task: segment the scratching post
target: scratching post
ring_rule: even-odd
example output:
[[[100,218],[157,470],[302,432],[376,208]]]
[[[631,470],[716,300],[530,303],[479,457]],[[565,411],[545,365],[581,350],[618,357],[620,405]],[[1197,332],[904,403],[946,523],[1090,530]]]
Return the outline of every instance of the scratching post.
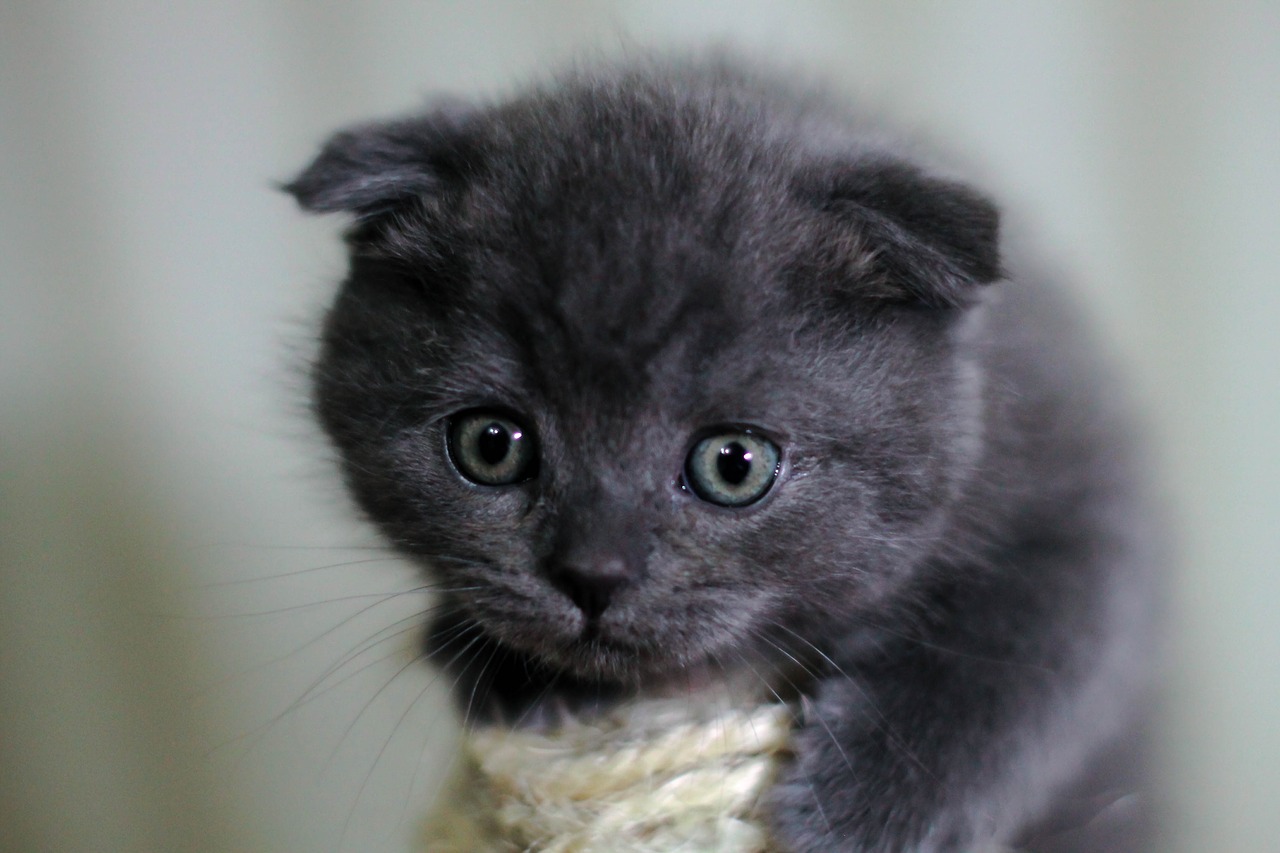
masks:
[[[785,757],[793,720],[791,708],[775,703],[741,707],[707,704],[685,697],[633,702],[597,719],[570,719],[554,731],[538,732],[489,727],[475,729],[463,739],[463,764],[424,828],[424,849],[429,853],[664,853],[675,850],[704,851],[712,853],[767,853],[768,839],[758,816],[761,797],[774,779],[778,763]]]

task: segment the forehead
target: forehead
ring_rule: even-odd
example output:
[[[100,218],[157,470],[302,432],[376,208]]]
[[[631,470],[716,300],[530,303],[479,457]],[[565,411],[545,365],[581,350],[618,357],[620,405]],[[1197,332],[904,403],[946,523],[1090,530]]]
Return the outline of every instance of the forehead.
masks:
[[[778,370],[776,340],[787,338],[792,305],[785,282],[789,232],[798,215],[774,159],[746,156],[760,141],[729,126],[694,133],[682,113],[593,101],[589,124],[574,112],[547,124],[514,122],[511,135],[526,156],[518,158],[494,150],[490,169],[478,177],[466,213],[477,250],[471,258],[472,314],[490,348],[502,353],[503,383],[550,412],[586,425],[658,411],[674,418],[746,418],[763,405],[752,400],[765,385],[757,378]]]
[[[722,411],[722,417],[741,417],[735,409],[752,407],[751,391],[777,364],[768,342],[777,335],[777,327],[730,290],[702,284],[682,293],[675,288],[656,289],[649,298],[634,292],[600,296],[571,291],[547,312],[525,314],[505,335],[521,366],[524,380],[538,393],[543,404],[585,421],[634,416],[641,412],[662,413],[677,420]]]
[[[652,424],[658,421],[709,426],[716,422],[762,419],[770,415],[782,386],[796,379],[797,364],[782,363],[792,323],[767,284],[752,282],[729,264],[717,265],[688,257],[673,259],[654,256],[632,264],[614,258],[574,258],[570,254],[554,278],[517,279],[482,295],[470,313],[469,327],[453,350],[479,396],[491,391],[499,400],[529,415],[573,425],[572,430],[616,430],[619,423]]]

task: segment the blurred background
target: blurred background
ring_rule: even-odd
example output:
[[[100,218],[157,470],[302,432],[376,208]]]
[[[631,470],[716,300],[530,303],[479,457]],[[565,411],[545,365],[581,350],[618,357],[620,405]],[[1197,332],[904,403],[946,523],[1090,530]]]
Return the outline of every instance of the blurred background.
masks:
[[[317,320],[343,269],[338,221],[303,218],[272,183],[293,176],[332,129],[353,120],[410,110],[434,92],[497,96],[573,58],[718,43],[826,77],[967,158],[1006,205],[1011,230],[1032,233],[1052,266],[1068,275],[1118,353],[1162,459],[1161,481],[1178,513],[1183,562],[1170,568],[1176,617],[1174,678],[1162,722],[1170,852],[1280,850],[1280,607],[1280,16],[1276,2],[584,2],[65,2],[9,0],[0,5],[0,758],[0,849],[16,851],[408,851],[416,825],[448,767],[452,729],[442,686],[412,660],[422,596],[414,573],[387,556],[353,517],[305,411],[303,370]]]

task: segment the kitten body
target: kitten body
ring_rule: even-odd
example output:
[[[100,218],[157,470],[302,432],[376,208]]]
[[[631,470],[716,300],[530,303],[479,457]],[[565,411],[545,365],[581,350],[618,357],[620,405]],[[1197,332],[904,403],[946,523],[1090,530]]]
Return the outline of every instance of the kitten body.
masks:
[[[795,754],[767,803],[772,830],[785,851],[964,851],[1036,838],[1034,850],[1137,850],[1138,819],[1128,816],[1132,749],[1148,685],[1152,576],[1158,557],[1122,407],[1054,289],[1000,250],[995,206],[830,99],[758,78],[729,64],[641,64],[576,73],[501,104],[439,107],[419,116],[338,133],[289,189],[307,209],[352,214],[350,273],[327,319],[315,375],[317,413],[342,456],[347,482],[369,518],[440,581],[444,605],[427,642],[439,661],[456,671],[467,712],[529,722],[552,702],[591,703],[744,673],[804,698]]]

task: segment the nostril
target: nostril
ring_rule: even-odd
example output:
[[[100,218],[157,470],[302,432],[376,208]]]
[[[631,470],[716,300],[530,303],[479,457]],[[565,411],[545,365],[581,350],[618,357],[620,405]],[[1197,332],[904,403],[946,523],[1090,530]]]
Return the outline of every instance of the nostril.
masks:
[[[564,592],[582,611],[589,620],[595,620],[609,607],[618,591],[630,583],[630,575],[624,561],[620,559],[610,559],[589,566],[561,565],[552,573],[552,580],[555,586]]]

